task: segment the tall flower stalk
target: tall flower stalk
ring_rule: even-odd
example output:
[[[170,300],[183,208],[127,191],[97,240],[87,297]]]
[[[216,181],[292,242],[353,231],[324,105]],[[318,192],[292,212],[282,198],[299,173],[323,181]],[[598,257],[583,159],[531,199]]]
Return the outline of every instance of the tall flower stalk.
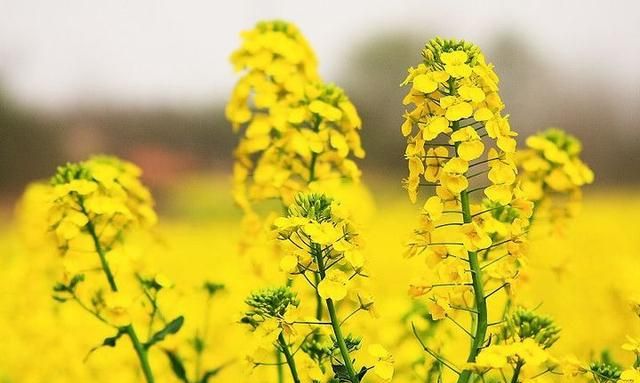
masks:
[[[425,296],[433,320],[449,319],[471,337],[467,363],[473,363],[486,342],[489,323],[488,300],[511,283],[517,276],[517,259],[520,255],[533,205],[515,183],[517,171],[513,156],[516,149],[515,132],[511,131],[508,118],[501,114],[504,107],[498,92],[498,79],[491,64],[487,64],[478,47],[466,41],[436,39],[428,42],[423,52],[424,62],[411,69],[403,85],[412,85],[403,102],[413,107],[405,113],[401,131],[407,139],[406,157],[409,164],[409,176],[405,182],[411,202],[416,202],[421,188],[427,191],[419,226],[409,245],[409,256],[424,254],[431,267],[410,287],[413,296]],[[471,381],[472,369],[455,367],[448,363],[451,371],[458,375],[458,383]],[[471,315],[471,328],[465,328],[456,318],[461,311]],[[497,262],[510,264],[495,271]]]
[[[235,150],[234,179],[233,193],[235,200],[245,213],[242,249],[269,248],[268,238],[261,242],[255,238],[264,238],[265,221],[269,222],[273,217],[261,218],[255,208],[263,202],[275,199],[280,202],[275,212],[285,211],[297,193],[311,190],[329,192],[338,188],[346,181],[359,182],[360,172],[352,157],[361,158],[365,155],[360,142],[359,130],[362,124],[355,108],[341,88],[322,82],[318,75],[315,55],[306,40],[295,26],[283,21],[259,22],[253,30],[243,33],[242,46],[232,54],[232,62],[241,75],[226,109],[227,117],[241,137]],[[323,320],[326,312],[322,298],[316,293],[315,320]],[[252,261],[262,275],[270,257],[259,250],[260,256]],[[316,285],[320,281],[320,275],[314,275]],[[281,352],[277,352],[278,360],[281,360]],[[281,251],[276,249],[274,256]]]
[[[157,311],[157,292],[171,283],[163,276],[143,277],[141,271],[133,269],[134,288],[123,271],[129,271],[122,259],[127,234],[137,228],[147,228],[156,222],[151,195],[139,180],[140,170],[132,164],[110,157],[95,157],[87,161],[60,167],[51,181],[53,199],[49,215],[49,222],[57,240],[59,253],[65,260],[65,271],[63,280],[54,286],[54,298],[60,302],[73,301],[99,321],[117,330],[115,335],[104,340],[102,346],[114,346],[120,337],[127,336],[132,344],[145,380],[149,383],[154,383],[154,375],[148,357],[148,350],[171,334],[178,332],[183,322],[182,315],[165,323],[162,329],[153,333],[155,315]],[[149,333],[146,340],[142,339],[134,324],[133,307],[141,304],[152,306],[148,320]],[[143,296],[149,302],[140,302],[135,295]],[[128,286],[124,289],[120,282],[124,282]],[[113,266],[117,262],[118,272]]]

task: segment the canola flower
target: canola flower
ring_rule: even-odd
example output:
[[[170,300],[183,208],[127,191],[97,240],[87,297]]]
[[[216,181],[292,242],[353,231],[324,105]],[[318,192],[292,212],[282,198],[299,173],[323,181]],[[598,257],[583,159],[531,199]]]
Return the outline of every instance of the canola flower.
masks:
[[[359,130],[362,124],[355,108],[342,89],[334,85],[321,82],[317,73],[315,55],[302,35],[294,25],[283,21],[259,22],[256,28],[243,34],[244,41],[240,49],[232,54],[232,62],[243,74],[236,86],[227,107],[226,115],[236,131],[244,127],[240,141],[234,153],[234,198],[243,209],[250,211],[252,203],[272,199],[280,199],[285,206],[291,203],[296,193],[314,188],[314,184],[338,182],[343,179],[358,180],[361,173],[351,157],[361,158],[365,155],[360,142]]]
[[[256,273],[262,279],[269,280],[268,259],[279,253],[279,249],[271,244],[265,230],[273,219],[273,214],[262,218],[255,210],[258,203],[274,199],[280,202],[279,211],[291,204],[296,193],[312,190],[337,191],[348,181],[357,184],[361,173],[353,158],[363,158],[365,153],[361,146],[359,133],[362,123],[355,108],[342,89],[334,85],[322,82],[318,75],[315,55],[306,40],[293,24],[282,21],[259,22],[254,29],[244,33],[241,47],[232,54],[231,60],[235,68],[242,73],[227,105],[226,114],[235,131],[242,133],[234,154],[233,196],[236,202],[244,211],[243,228],[245,233],[240,243],[241,252],[253,255]],[[317,295],[317,320],[322,316],[322,299]],[[276,353],[279,361],[282,354],[277,346]]]
[[[345,334],[345,323],[361,311],[373,312],[373,299],[358,286],[359,279],[367,277],[364,267],[365,260],[361,250],[361,240],[346,208],[336,201],[322,194],[309,193],[297,195],[286,216],[277,218],[273,223],[273,228],[278,240],[284,244],[280,268],[291,276],[293,285],[296,281],[308,283],[316,296],[320,297],[328,315],[328,320],[324,320],[322,307],[316,305],[316,316],[305,316],[301,302],[290,286],[258,291],[245,300],[250,309],[241,321],[250,324],[258,335],[257,340],[261,346],[274,344],[284,355],[294,382],[326,381],[327,377],[339,381],[359,383],[370,369],[384,381],[391,381],[395,364],[392,355],[380,344],[370,344],[367,349],[370,365],[357,368],[355,355],[361,347],[362,339],[351,334]],[[350,313],[343,318],[339,317],[337,304],[347,305],[347,298],[351,293],[354,304]],[[254,367],[265,363],[253,361]],[[329,335],[324,329],[331,328]],[[301,352],[292,352],[292,348]]]
[[[178,332],[185,319],[181,316],[166,322],[160,331],[152,332],[158,311],[157,306],[158,291],[171,285],[166,277],[160,274],[150,278],[143,276],[142,272],[134,269],[134,280],[126,280],[126,236],[136,228],[146,229],[157,221],[150,192],[140,181],[140,171],[136,166],[113,157],[98,156],[83,162],[61,166],[51,180],[51,203],[47,222],[55,235],[58,252],[66,262],[62,281],[54,286],[54,298],[60,302],[73,301],[94,317],[117,331],[115,335],[104,340],[101,346],[113,347],[121,336],[129,337],[139,361],[146,382],[155,382],[148,356],[148,350],[169,335]],[[148,315],[149,335],[145,342],[141,339],[134,323],[136,305],[144,307],[134,296],[140,293],[153,309]]]
[[[538,215],[548,216],[551,222],[561,224],[565,218],[575,217],[578,211],[582,197],[581,187],[590,184],[595,180],[592,170],[579,158],[583,147],[577,138],[557,128],[551,128],[527,138],[526,142],[527,148],[518,152],[516,158],[519,170],[518,178],[528,199],[535,202]]]
[[[474,326],[470,331],[459,325],[472,339],[467,362],[473,363],[485,344],[489,322],[487,299],[515,282],[533,207],[516,182],[517,169],[514,159],[516,144],[507,116],[501,115],[504,107],[498,92],[498,79],[491,64],[487,64],[479,48],[468,42],[436,38],[427,43],[423,52],[424,62],[411,69],[403,84],[412,86],[403,102],[413,108],[405,113],[401,130],[407,141],[406,155],[409,166],[409,176],[405,182],[411,202],[417,202],[420,185],[434,190],[425,200],[418,228],[410,244],[409,255],[424,254],[430,267],[420,280],[411,285],[410,293],[415,296],[426,295],[429,312],[434,320],[448,319],[458,323],[454,317],[460,312],[471,312]],[[471,381],[472,371],[449,365],[460,383]],[[479,203],[472,203],[479,191],[485,198]],[[471,187],[471,181],[479,182],[479,187]]]

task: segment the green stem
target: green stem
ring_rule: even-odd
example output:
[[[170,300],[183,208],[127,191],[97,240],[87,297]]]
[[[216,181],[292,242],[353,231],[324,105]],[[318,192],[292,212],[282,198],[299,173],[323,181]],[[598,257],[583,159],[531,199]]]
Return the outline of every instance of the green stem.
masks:
[[[484,288],[482,278],[482,271],[479,263],[477,251],[468,252],[468,258],[471,272],[475,306],[477,313],[476,323],[471,346],[467,360],[469,363],[474,362],[481,348],[484,343],[488,326],[488,316],[486,300],[484,294]],[[471,223],[472,221],[468,191],[461,191],[460,197],[464,223]],[[459,383],[468,383],[471,376],[471,370],[466,369],[461,372],[457,381]],[[458,129],[459,122],[452,122],[452,128],[454,132]],[[455,143],[456,154],[458,154],[459,143]]]
[[[276,346],[275,350],[276,356],[276,363],[277,373],[278,383],[284,383],[284,374],[282,358],[282,354],[278,348]]]
[[[353,383],[360,383],[353,365],[344,339],[340,325],[340,321],[337,315],[333,300],[329,298],[325,300],[333,330],[343,361],[346,370],[350,380]],[[318,246],[314,244],[312,248],[312,252],[318,266],[318,273],[321,279],[325,279],[325,267],[321,252]]]
[[[295,361],[291,353],[284,337],[282,333],[279,334],[278,340],[281,347],[287,363],[289,367],[294,383],[300,383],[300,379],[297,372]]]
[[[118,292],[118,288],[114,277],[106,258],[105,252],[101,244],[93,223],[84,205],[84,200],[79,196],[79,204],[83,213],[88,218],[87,229],[93,241],[95,249],[99,256],[102,268],[108,281],[110,287],[113,292]],[[144,376],[147,383],[154,383],[154,377],[149,363],[147,350],[140,341],[132,325],[128,324],[124,329],[132,343],[138,358]]]
[[[522,360],[518,360],[518,361],[515,368],[514,367],[514,372],[511,381],[511,383],[517,383],[520,372],[523,365],[524,364]]]
[[[136,333],[132,325],[128,325],[124,328],[127,334],[131,340],[140,363],[145,379],[147,383],[154,383],[154,377],[149,363],[147,350],[143,346],[138,338]]]
[[[316,319],[320,321],[322,320],[323,316],[323,309],[324,305],[322,299],[319,294],[317,288],[315,293],[316,297]],[[315,283],[317,287],[320,281],[320,277],[318,273],[314,273]]]

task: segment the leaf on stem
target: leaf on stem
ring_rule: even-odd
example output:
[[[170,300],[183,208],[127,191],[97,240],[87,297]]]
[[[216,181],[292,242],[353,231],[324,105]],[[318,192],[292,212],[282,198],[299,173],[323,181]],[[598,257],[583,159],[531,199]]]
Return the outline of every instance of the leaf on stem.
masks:
[[[184,316],[179,316],[171,321],[162,329],[154,334],[144,345],[145,349],[149,349],[151,347],[155,344],[161,342],[167,335],[175,334],[179,331],[182,326],[184,322]]]
[[[169,350],[164,349],[164,351],[168,358],[170,363],[171,368],[175,376],[181,381],[185,383],[189,383],[188,379],[186,375],[186,370],[183,363],[181,358],[176,352]]]

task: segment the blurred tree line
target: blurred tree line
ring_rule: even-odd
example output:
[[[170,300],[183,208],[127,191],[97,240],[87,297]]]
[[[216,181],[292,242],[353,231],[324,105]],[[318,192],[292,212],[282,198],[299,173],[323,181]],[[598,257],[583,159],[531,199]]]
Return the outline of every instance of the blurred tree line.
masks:
[[[161,187],[183,173],[195,171],[229,172],[233,147],[236,140],[224,118],[223,99],[209,105],[171,108],[165,107],[80,106],[76,109],[58,113],[44,112],[14,102],[0,87],[0,196],[16,196],[27,182],[50,175],[57,164],[80,159],[95,153],[112,153],[139,163],[152,186]],[[635,128],[639,117],[640,93],[623,94],[608,85],[595,68],[587,79],[566,70],[561,72],[529,47],[525,41],[511,34],[503,34],[496,38],[493,45],[485,48],[486,55],[495,65],[501,80],[501,92],[514,129],[523,137],[550,126],[561,127],[583,139],[585,160],[595,169],[598,184],[637,183],[640,179],[634,163],[640,156],[640,130]],[[359,43],[343,61],[345,66],[335,82],[345,88],[360,112],[364,122],[363,143],[367,151],[363,166],[369,176],[383,175],[398,181],[405,176],[404,143],[399,131],[403,109],[401,101],[407,89],[399,87],[409,65],[416,65],[420,59],[419,51],[424,42],[422,36],[399,31],[380,34]],[[621,113],[621,106],[626,108],[627,113]]]

